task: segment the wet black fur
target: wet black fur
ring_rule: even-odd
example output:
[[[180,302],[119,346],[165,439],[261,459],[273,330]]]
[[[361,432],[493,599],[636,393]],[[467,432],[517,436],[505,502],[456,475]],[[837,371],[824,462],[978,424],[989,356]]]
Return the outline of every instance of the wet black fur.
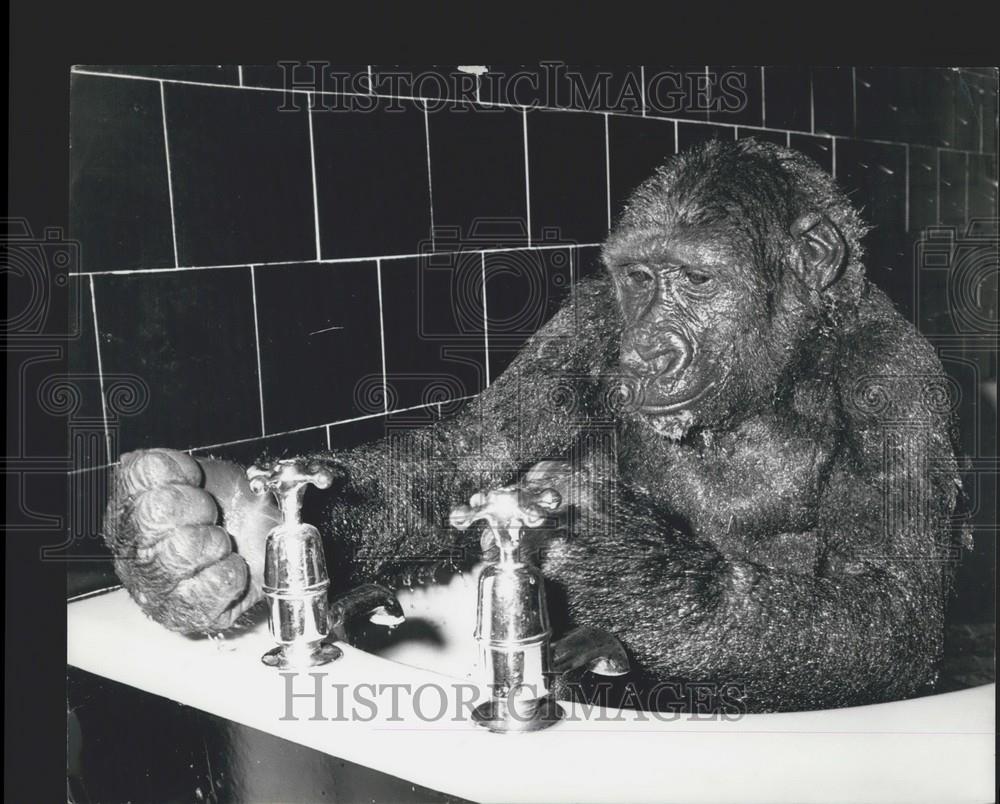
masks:
[[[954,549],[950,520],[959,492],[944,372],[932,348],[863,275],[860,218],[829,178],[800,154],[768,145],[715,143],[673,161],[637,191],[618,229],[658,223],[671,215],[731,222],[733,238],[744,238],[758,268],[757,285],[766,294],[781,282],[789,246],[788,225],[802,211],[819,210],[835,221],[848,244],[847,267],[834,292],[810,299],[816,310],[805,330],[775,335],[775,343],[739,344],[778,371],[766,410],[733,410],[729,419],[709,427],[694,426],[679,442],[657,437],[616,400],[614,389],[621,322],[607,278],[581,283],[570,303],[534,336],[507,371],[463,411],[439,424],[331,456],[347,468],[349,480],[328,509],[327,522],[358,580],[454,558],[458,535],[444,526],[450,508],[485,486],[514,480],[539,459],[569,459],[587,499],[543,551],[542,569],[564,599],[569,620],[607,628],[621,639],[633,657],[642,684],[675,678],[742,684],[750,710],[818,708],[896,699],[916,693],[934,681],[942,644],[943,620]]]

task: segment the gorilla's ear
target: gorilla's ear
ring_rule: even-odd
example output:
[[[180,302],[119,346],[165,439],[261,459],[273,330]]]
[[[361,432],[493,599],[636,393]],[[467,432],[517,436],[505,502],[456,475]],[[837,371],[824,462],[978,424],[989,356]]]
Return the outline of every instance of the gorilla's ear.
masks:
[[[828,287],[838,279],[846,261],[847,247],[843,237],[834,223],[824,215],[813,213],[806,213],[798,218],[791,226],[791,234],[795,238],[800,259],[796,267],[802,280],[809,286],[821,291]]]

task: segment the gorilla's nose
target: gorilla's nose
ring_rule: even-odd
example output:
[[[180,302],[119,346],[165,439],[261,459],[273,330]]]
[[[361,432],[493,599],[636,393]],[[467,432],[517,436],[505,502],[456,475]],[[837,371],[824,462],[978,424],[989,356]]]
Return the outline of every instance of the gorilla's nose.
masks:
[[[690,363],[693,350],[686,338],[679,333],[662,331],[651,337],[642,337],[634,339],[626,355],[626,362],[629,367],[643,374],[669,378],[679,376]]]

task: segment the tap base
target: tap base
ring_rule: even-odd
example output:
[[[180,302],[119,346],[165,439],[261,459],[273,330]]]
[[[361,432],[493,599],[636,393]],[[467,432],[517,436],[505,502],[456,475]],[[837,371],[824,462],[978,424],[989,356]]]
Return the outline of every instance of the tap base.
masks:
[[[332,642],[323,640],[318,642],[295,647],[284,645],[280,645],[265,653],[261,658],[262,663],[268,666],[280,669],[300,669],[324,665],[343,657],[343,652]]]
[[[556,724],[565,716],[564,711],[551,695],[540,699],[520,704],[516,709],[512,709],[506,700],[494,698],[475,707],[472,714],[473,722],[495,733],[523,733],[543,730]]]

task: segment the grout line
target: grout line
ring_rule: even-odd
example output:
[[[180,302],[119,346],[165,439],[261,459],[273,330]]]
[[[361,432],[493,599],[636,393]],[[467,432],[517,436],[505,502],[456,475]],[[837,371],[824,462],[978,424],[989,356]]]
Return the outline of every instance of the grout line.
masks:
[[[426,150],[427,172],[430,215],[430,228],[431,250],[435,251],[435,232],[432,177],[430,139],[429,130],[429,110],[427,102],[423,102],[425,140]]]
[[[526,194],[527,238],[528,247],[531,247],[531,206],[530,183],[529,158],[527,115],[527,110],[523,108],[522,112],[523,132],[524,148],[525,184]]]
[[[647,117],[646,98],[646,93],[645,70],[644,66],[640,66],[640,79],[641,83],[640,90],[642,116]]]
[[[320,234],[320,223],[318,207],[318,191],[317,186],[316,163],[312,114],[313,102],[312,94],[308,92],[307,111],[308,128],[309,136],[311,173],[312,181],[312,193],[314,208],[314,217],[315,239],[316,256],[317,260],[322,260]]]
[[[609,131],[609,117],[606,112],[604,116],[605,150],[606,178],[607,223],[609,232],[611,228],[611,206],[610,183]]]
[[[712,98],[710,78],[710,66],[705,65],[704,74],[706,79],[705,84],[705,97],[707,105],[706,114],[706,121],[711,121],[711,114]]]
[[[244,86],[243,69],[242,65],[237,65],[238,78],[239,86],[242,87]]]
[[[482,305],[484,332],[484,347],[485,361],[486,387],[488,388],[491,382],[488,322],[488,311],[486,287],[485,254],[481,254],[481,261],[482,297]]]
[[[908,233],[910,230],[910,148],[908,144],[905,147],[905,191],[904,196],[905,218],[904,231]]]
[[[364,256],[339,258],[293,260],[253,263],[257,267],[268,267],[323,264],[339,264],[369,262],[377,260],[386,261],[425,258],[432,255],[425,253],[411,253],[407,254]],[[240,268],[247,266],[246,262],[228,264],[139,269],[128,269],[82,272],[73,272],[68,276],[87,276],[148,274]],[[470,249],[447,252],[437,252],[433,256],[459,255],[473,253],[502,253],[529,250],[526,246],[512,246],[481,249]],[[531,245],[530,250],[547,250],[566,247],[555,243],[554,245]],[[584,243],[579,246],[597,246],[601,243]]]
[[[814,91],[814,68],[809,68],[809,93],[810,115],[810,132],[815,134],[815,114]]]
[[[168,197],[170,206],[172,239],[175,267],[179,266],[179,262],[177,242],[175,212],[175,208],[169,146],[167,128],[165,105],[165,95],[164,82],[160,80],[159,84],[161,103],[161,110],[168,188]]]
[[[936,221],[937,225],[941,225],[942,218],[941,213],[941,150],[937,148],[936,155],[936,170],[937,174],[936,181]]]
[[[767,122],[766,107],[766,80],[765,69],[762,65],[760,68],[761,78],[761,101],[762,125],[766,126]]]
[[[381,269],[381,260],[376,260],[376,270],[379,312],[380,343],[382,376],[383,382],[383,407],[384,413],[388,414],[388,388],[384,325],[383,302],[383,293]]]
[[[369,92],[364,93],[343,91],[292,89],[272,87],[252,86],[241,87],[236,85],[160,78],[74,69],[72,73],[77,74],[116,79],[142,81],[243,91],[341,96],[346,97],[374,97],[386,100],[442,103],[475,105],[476,101],[461,98],[442,100],[438,98],[427,98],[420,96],[386,95]],[[637,118],[642,117],[641,113],[580,109],[568,107],[547,107],[492,101],[480,101],[478,105],[486,107],[508,108],[522,111],[526,109],[558,112],[600,114],[608,113],[617,117]],[[763,125],[757,126],[721,121],[686,120],[682,122],[698,125],[711,125],[735,128],[740,127],[758,131],[786,133],[787,129]],[[902,145],[906,142],[856,136],[852,134],[847,138],[869,143]],[[993,155],[991,152],[944,147],[944,151]],[[652,118],[676,122],[677,118],[651,114]],[[829,134],[821,134],[817,136],[836,136]],[[922,147],[935,147],[930,144]]]
[[[94,278],[90,276],[89,281],[94,331],[99,387],[101,398],[102,415],[104,424],[105,441],[107,460],[111,461],[113,457],[111,453],[111,443],[105,394],[103,367],[101,353]]]
[[[255,277],[255,265],[249,265],[250,272],[252,295],[252,301],[254,324],[256,359],[258,378],[259,402],[261,430],[261,435],[266,436],[266,431],[264,409],[264,399],[262,383],[261,353],[260,346],[257,299]]]

